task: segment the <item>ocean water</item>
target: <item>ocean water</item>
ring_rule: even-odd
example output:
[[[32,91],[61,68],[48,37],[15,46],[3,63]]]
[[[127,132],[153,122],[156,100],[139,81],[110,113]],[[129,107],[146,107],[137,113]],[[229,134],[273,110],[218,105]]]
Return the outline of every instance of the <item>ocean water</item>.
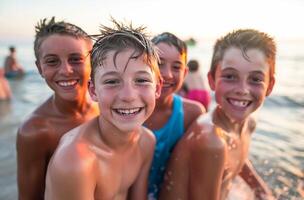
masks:
[[[304,199],[304,97],[304,67],[304,40],[302,41],[278,41],[278,52],[276,70],[276,84],[273,92],[266,100],[264,105],[257,113],[258,124],[256,132],[254,133],[250,149],[250,158],[258,172],[267,183],[272,190],[277,199],[283,200],[287,199],[296,200]],[[13,95],[11,102],[0,102],[0,200],[9,200],[17,199],[16,172],[16,151],[15,143],[17,128],[28,115],[41,103],[47,99],[51,92],[37,72],[34,62],[34,57],[32,41],[19,41],[13,44],[17,47],[17,56],[21,64],[28,73],[24,78],[15,80],[11,78],[9,81]],[[211,58],[213,41],[209,41],[201,40],[196,46],[189,48],[189,58],[196,58],[201,62],[202,70],[202,74],[206,75],[209,67]],[[8,51],[9,43],[0,41],[0,68]]]

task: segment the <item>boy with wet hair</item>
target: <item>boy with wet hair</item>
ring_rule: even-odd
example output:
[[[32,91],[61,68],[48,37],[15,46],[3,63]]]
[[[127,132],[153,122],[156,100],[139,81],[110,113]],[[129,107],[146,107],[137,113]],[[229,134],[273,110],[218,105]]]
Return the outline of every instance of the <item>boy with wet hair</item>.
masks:
[[[102,26],[101,33],[93,47],[91,55],[92,71],[89,89],[92,99],[97,102],[102,111],[98,117],[68,132],[62,139],[49,165],[47,174],[45,200],[51,199],[62,200],[71,199],[75,200],[90,199],[125,200],[123,199],[142,200],[147,198],[147,183],[150,166],[153,156],[155,138],[149,130],[141,125],[152,113],[155,106],[155,99],[160,96],[161,84],[161,79],[158,67],[158,55],[154,46],[147,38],[142,27],[136,28],[113,21],[114,28]]]
[[[173,199],[209,200],[226,199],[233,181],[239,174],[248,184],[254,190],[255,196],[259,199],[268,199],[272,198],[271,192],[266,185],[254,170],[248,161],[248,154],[251,135],[254,131],[256,126],[256,122],[252,115],[263,103],[265,99],[272,91],[275,81],[274,73],[275,69],[276,44],[272,38],[265,33],[251,29],[241,29],[232,32],[217,40],[214,49],[211,66],[208,76],[209,84],[212,90],[215,91],[215,98],[217,105],[214,111],[200,117],[194,122],[186,134],[184,138],[180,141],[172,155],[166,176],[166,180],[160,198],[168,200]],[[242,198],[250,199],[248,192]]]
[[[17,171],[19,199],[44,199],[45,184],[45,180],[48,163],[58,144],[60,139],[66,132],[88,120],[92,119],[99,114],[97,104],[90,99],[88,92],[88,82],[91,70],[89,53],[92,47],[92,42],[88,35],[80,28],[75,25],[62,21],[55,21],[54,17],[50,20],[44,19],[40,21],[35,28],[36,34],[34,45],[34,49],[36,58],[36,65],[40,74],[54,93],[28,117],[20,127],[17,134],[17,161],[18,167]]]
[[[162,182],[167,162],[174,147],[177,142],[182,136],[192,122],[201,114],[205,112],[204,108],[200,103],[180,97],[179,95],[175,94],[181,88],[188,69],[186,66],[187,62],[187,48],[184,42],[173,34],[168,32],[164,32],[151,40],[156,45],[159,50],[160,61],[159,66],[163,80],[163,84],[160,98],[157,100],[155,109],[150,117],[145,124],[148,128],[152,130],[157,140],[152,164],[149,176],[149,199],[157,199]]]

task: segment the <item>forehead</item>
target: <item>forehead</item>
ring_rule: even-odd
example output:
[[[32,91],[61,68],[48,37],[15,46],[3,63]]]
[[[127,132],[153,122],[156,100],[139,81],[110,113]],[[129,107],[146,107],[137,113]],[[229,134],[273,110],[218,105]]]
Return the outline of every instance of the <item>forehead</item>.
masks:
[[[75,38],[71,36],[55,34],[47,37],[43,40],[39,49],[39,51],[42,56],[46,54],[68,54],[72,53],[87,54],[90,49],[90,44],[89,46],[88,42],[81,38]]]
[[[111,71],[118,71],[121,73],[132,71],[147,71],[152,72],[151,67],[145,62],[144,57],[143,55],[140,56],[135,58],[134,56],[137,56],[137,51],[136,53],[134,49],[125,49],[124,51],[118,52],[113,50],[108,52],[106,55],[106,59],[102,61],[102,65],[97,67],[98,71],[102,73],[102,74]]]
[[[159,50],[159,55],[161,59],[164,59],[170,61],[180,61],[184,63],[186,62],[186,54],[184,53],[180,54],[180,53],[175,46],[167,44],[168,43],[161,42],[156,45]]]
[[[254,48],[246,50],[245,55],[240,49],[235,47],[231,47],[224,52],[223,58],[220,64],[222,69],[229,68],[235,68],[239,70],[251,70],[268,71],[269,69],[269,65],[268,63],[265,55],[261,50]]]

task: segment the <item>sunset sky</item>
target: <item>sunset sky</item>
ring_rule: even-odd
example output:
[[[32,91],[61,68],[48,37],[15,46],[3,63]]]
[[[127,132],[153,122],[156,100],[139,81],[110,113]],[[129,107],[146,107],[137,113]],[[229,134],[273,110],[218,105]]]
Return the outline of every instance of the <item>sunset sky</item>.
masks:
[[[77,24],[90,34],[94,34],[98,33],[98,28],[100,24],[104,24],[109,25],[110,16],[112,16],[120,21],[131,21],[136,25],[146,25],[150,34],[156,34],[166,30],[174,33],[181,37],[210,38],[218,37],[234,29],[241,28],[255,28],[273,35],[278,38],[288,38],[293,39],[304,38],[304,27],[303,23],[304,15],[304,1],[300,0],[213,0],[206,1],[202,0],[92,0],[50,0],[46,1],[40,0],[0,0],[0,40],[7,40],[19,38],[33,38],[34,34],[34,26],[41,18],[56,16],[57,19],[66,21]]]

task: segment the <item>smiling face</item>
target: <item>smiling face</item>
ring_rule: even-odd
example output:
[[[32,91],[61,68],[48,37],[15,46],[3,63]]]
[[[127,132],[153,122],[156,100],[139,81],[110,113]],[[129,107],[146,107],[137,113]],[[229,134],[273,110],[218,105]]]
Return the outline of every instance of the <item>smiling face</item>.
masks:
[[[160,52],[159,54],[160,60],[159,68],[163,79],[163,83],[161,95],[161,98],[164,98],[172,94],[180,89],[183,83],[185,77],[188,71],[188,68],[186,68],[186,58],[184,54],[181,55],[177,49],[172,45],[169,45],[163,42],[161,42],[156,45],[159,48]]]
[[[76,101],[86,96],[88,81],[90,73],[90,57],[88,56],[90,49],[90,45],[85,40],[81,39],[77,39],[70,36],[59,35],[55,34],[46,38],[42,43],[39,49],[39,60],[35,62],[37,66],[41,75],[45,80],[51,89],[55,92],[55,96],[69,101]]]
[[[215,95],[216,101],[230,119],[234,121],[243,121],[262,104],[266,96],[269,95],[273,87],[274,82],[274,78],[270,78],[270,69],[264,54],[259,49],[250,49],[246,51],[247,58],[245,59],[240,49],[232,47],[227,49],[223,57],[222,61],[218,64],[214,78],[209,72],[208,77],[211,89],[215,91]]]
[[[155,99],[159,97],[160,89],[160,85],[156,82],[156,77],[149,66],[145,63],[143,57],[133,58],[131,57],[134,51],[133,49],[127,49],[119,53],[118,53],[114,65],[113,58],[115,51],[110,51],[104,61],[102,66],[97,66],[94,78],[94,83],[91,83],[89,89],[92,99],[98,102],[101,110],[101,118],[104,125],[110,125],[110,127],[116,127],[117,130],[123,132],[131,132],[140,128],[144,122],[153,112],[155,105]]]

